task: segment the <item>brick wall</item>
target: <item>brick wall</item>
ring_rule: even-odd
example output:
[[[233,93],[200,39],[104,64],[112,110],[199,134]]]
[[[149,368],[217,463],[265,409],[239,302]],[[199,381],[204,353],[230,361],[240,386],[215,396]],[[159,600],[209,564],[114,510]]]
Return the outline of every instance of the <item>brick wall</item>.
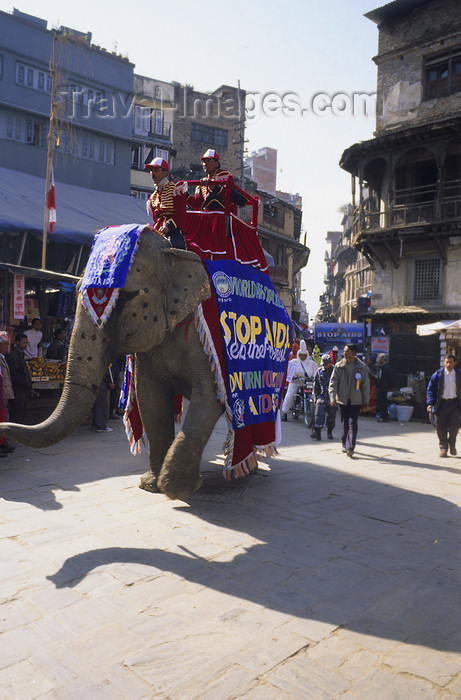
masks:
[[[239,120],[239,100],[238,89],[230,86],[222,86],[212,93],[201,93],[188,86],[175,84],[175,106],[173,120],[173,147],[178,154],[172,160],[172,172],[174,176],[187,177],[194,177],[201,174],[200,158],[209,147],[215,149],[220,156],[222,167],[226,168],[237,178],[240,172]],[[245,92],[241,90],[242,107],[244,111]],[[197,166],[199,170],[194,172],[193,166]]]
[[[416,124],[448,117],[459,113],[460,94],[425,101],[424,90],[424,63],[428,56],[435,56],[446,52],[455,47],[461,47],[461,3],[457,0],[440,0],[420,8],[403,17],[383,22],[379,27],[379,52],[375,60],[378,66],[377,133],[387,129]]]

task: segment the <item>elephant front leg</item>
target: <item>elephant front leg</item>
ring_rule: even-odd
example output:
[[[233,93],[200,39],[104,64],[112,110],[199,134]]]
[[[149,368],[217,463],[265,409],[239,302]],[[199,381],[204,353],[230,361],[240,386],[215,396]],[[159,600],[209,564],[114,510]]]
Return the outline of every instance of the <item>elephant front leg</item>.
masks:
[[[182,427],[168,451],[158,480],[158,488],[171,499],[186,499],[200,488],[202,481],[199,469],[202,453],[216,423],[223,411],[223,407],[216,398],[215,389],[213,384],[211,395],[192,396],[185,420]]]
[[[150,492],[159,492],[157,481],[166,455],[174,439],[175,432],[174,427],[173,400],[173,391],[163,383],[154,384],[146,380],[146,376],[139,372],[136,384],[136,394],[145,433],[148,439],[149,451],[149,470],[142,475],[140,479],[139,487]],[[138,373],[140,368],[138,365]]]

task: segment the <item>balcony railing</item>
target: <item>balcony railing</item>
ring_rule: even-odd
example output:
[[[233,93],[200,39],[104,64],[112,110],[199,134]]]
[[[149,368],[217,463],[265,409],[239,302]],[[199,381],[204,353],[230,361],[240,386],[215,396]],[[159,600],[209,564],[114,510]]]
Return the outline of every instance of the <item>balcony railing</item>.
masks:
[[[454,180],[445,183],[440,197],[436,197],[435,185],[403,190],[397,190],[395,196],[395,203],[385,211],[366,211],[367,203],[355,208],[352,227],[354,240],[359,235],[395,227],[400,227],[438,223],[461,219],[461,180]]]
[[[171,132],[171,124],[164,122],[162,126],[156,126],[156,128],[148,133],[149,138],[155,139],[157,137],[169,139]]]

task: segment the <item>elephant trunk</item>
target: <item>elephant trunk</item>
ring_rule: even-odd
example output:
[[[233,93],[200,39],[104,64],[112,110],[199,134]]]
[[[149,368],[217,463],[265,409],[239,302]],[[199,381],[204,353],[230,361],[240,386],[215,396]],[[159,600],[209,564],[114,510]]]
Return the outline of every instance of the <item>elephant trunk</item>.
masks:
[[[53,413],[42,423],[32,426],[9,423],[1,425],[0,434],[34,448],[45,447],[57,443],[69,435],[77,427],[84,422],[93,406],[105,373],[115,354],[115,343],[111,341],[111,329],[114,323],[110,323],[102,330],[98,330],[91,322],[79,299],[78,301],[76,319],[70,343],[65,383],[59,403]]]

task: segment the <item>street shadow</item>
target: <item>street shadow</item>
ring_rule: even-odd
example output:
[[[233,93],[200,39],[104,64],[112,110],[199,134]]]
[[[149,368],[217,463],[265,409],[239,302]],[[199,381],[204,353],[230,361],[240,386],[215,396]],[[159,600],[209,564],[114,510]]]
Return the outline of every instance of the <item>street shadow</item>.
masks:
[[[389,447],[390,450],[391,448],[393,452],[399,452],[406,453],[410,454],[412,451],[408,449],[396,447],[397,446],[393,445]],[[364,447],[369,447],[373,449],[376,449],[376,443],[371,443],[365,442],[360,439],[359,443],[356,443]],[[379,443],[379,447],[384,449],[386,446],[381,443]]]
[[[165,572],[171,572],[189,581],[297,618],[322,621],[367,635],[453,652],[461,652],[461,594],[459,584],[461,569],[460,539],[461,533],[461,509],[443,498],[411,491],[320,466],[299,464],[281,464],[276,473],[258,474],[245,481],[226,483],[214,474],[205,474],[203,489],[186,503],[174,506],[175,510],[185,510],[203,521],[204,539],[212,526],[220,528],[218,537],[225,541],[225,529],[233,532],[232,542],[236,542],[235,530],[260,540],[258,544],[238,548],[230,562],[228,549],[225,557],[202,558],[177,542],[179,551],[167,551],[161,548],[112,547],[84,552],[68,558],[60,569],[47,578],[58,588],[73,587],[96,568],[121,562],[151,567],[153,579]],[[152,602],[155,602],[155,581],[152,581]]]
[[[114,432],[98,434],[87,425],[80,426],[69,437],[50,447],[34,449],[16,442],[16,450],[0,463],[0,497],[7,501],[27,503],[41,510],[57,510],[62,508],[59,498],[59,491],[80,491],[79,484],[131,474],[141,474],[148,469],[147,447],[142,454],[133,457],[130,453],[122,421],[108,421]]]
[[[397,460],[393,459],[390,454],[379,455],[363,452],[356,449],[352,457],[353,462],[362,459],[373,462],[380,462],[395,465],[405,466],[409,468],[420,468],[438,471],[443,471],[455,474],[461,474],[461,468],[457,468],[456,466],[450,466],[450,460],[452,460],[452,464],[456,465],[460,457],[458,456],[451,456],[443,459],[443,461],[439,464]],[[394,451],[394,448],[388,448],[393,451]],[[364,443],[359,443],[361,447]]]

